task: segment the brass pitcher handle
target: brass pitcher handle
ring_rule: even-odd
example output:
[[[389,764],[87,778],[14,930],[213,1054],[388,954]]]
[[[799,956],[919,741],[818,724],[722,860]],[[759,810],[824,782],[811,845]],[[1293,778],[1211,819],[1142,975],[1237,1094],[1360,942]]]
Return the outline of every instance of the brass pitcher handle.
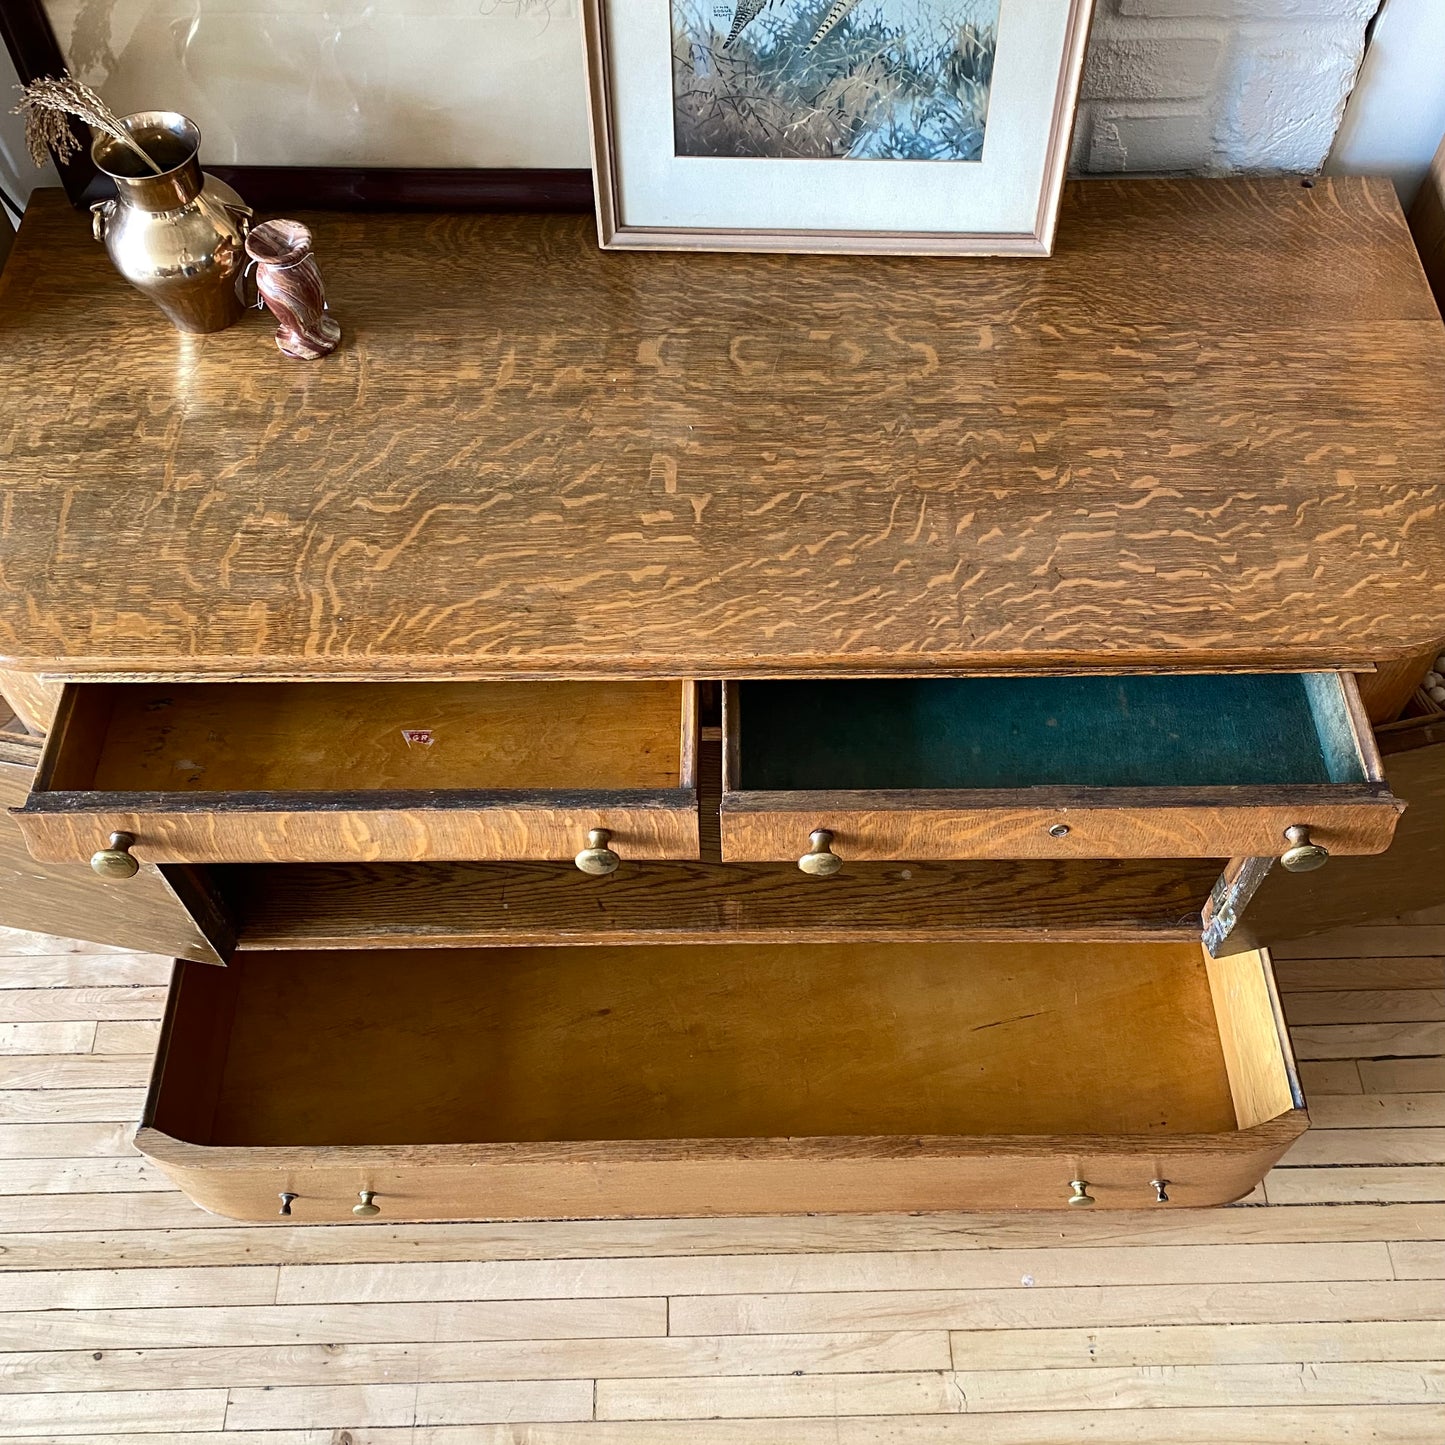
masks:
[[[115,203],[113,198],[92,204],[90,208],[92,219],[92,233],[95,241],[101,242],[105,240],[108,222],[113,214]]]
[[[251,230],[255,212],[253,208],[243,203],[235,203],[222,201],[223,208],[235,219],[244,239]]]

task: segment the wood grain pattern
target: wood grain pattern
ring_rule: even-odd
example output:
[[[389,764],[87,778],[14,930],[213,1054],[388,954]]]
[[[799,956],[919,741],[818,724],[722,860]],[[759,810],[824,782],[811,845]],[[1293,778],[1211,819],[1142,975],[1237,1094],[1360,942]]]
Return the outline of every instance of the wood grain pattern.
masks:
[[[60,702],[63,684],[22,671],[0,670],[0,694],[31,731],[43,734],[49,730]]]
[[[1305,1105],[1289,1038],[1267,955],[1248,953],[1226,958],[1209,958],[1206,965],[1237,1122],[1245,1130]]]
[[[266,323],[255,318],[176,360],[177,345],[119,285],[59,196],[36,200],[0,284],[1,661],[34,671],[212,676],[770,676],[1090,667],[1365,667],[1413,656],[1441,640],[1445,585],[1436,417],[1445,373],[1445,334],[1388,183],[1332,177],[1307,190],[1290,180],[1086,182],[1069,187],[1056,256],[1046,264],[977,260],[963,269],[928,260],[599,254],[583,217],[308,216],[349,339],[338,353],[303,373],[259,349]]]
[[[857,945],[509,950],[408,956],[400,969],[395,954],[247,954],[224,972],[179,966],[140,1148],[209,1209],[266,1218],[282,1188],[304,1197],[309,1218],[345,1218],[360,1188],[386,1193],[390,1215],[402,1218],[689,1214],[939,1208],[944,1200],[996,1208],[1065,1208],[1070,1178],[1099,1183],[1104,1206],[1145,1208],[1150,1178],[1170,1178],[1182,1204],[1218,1203],[1246,1192],[1307,1122],[1286,1089],[1276,1113],[1237,1129],[1236,1113],[1264,1113],[1268,1053],[1283,1048],[1278,1030],[1259,1030],[1249,989],[1212,990],[1198,945]],[[1071,1091],[1035,1087],[1035,1062],[1043,1057],[1089,1059]],[[1239,1103],[1220,1033],[1226,1031],[1251,1095]]]
[[[683,786],[682,725],[692,683],[407,683],[77,687],[77,704],[107,713],[102,742],[88,778],[51,779],[51,786],[114,792],[446,790],[665,790]]]
[[[1445,310],[1445,140],[1440,148],[1413,204],[1409,220],[1427,276],[1440,304]]]
[[[206,963],[221,962],[233,944],[227,921],[211,896],[206,881],[186,873],[147,867],[123,885],[103,883],[85,863],[38,863],[30,853],[9,809],[24,803],[40,754],[39,739],[7,738],[0,742],[0,926],[23,929],[62,929],[74,937],[131,950],[163,953]]]
[[[85,862],[115,830],[134,835],[133,855],[144,862],[207,864],[550,859],[571,859],[585,846],[590,829],[610,829],[609,848],[630,859],[690,858],[699,853],[697,799],[690,789],[656,793],[534,794],[439,793],[298,795],[194,794],[184,812],[171,794],[31,794],[25,808],[13,814],[35,859],[45,862]]]
[[[243,949],[427,948],[519,943],[658,943],[877,940],[1198,940],[1201,907],[1219,864],[1205,862],[1016,862],[850,866],[836,879],[808,879],[793,866],[663,862],[623,866],[608,879],[583,881],[565,864],[481,864],[247,868],[223,871],[220,882],[239,917]]]
[[[1242,947],[1303,938],[1339,927],[1363,924],[1438,905],[1445,890],[1445,767],[1445,741],[1414,748],[1404,747],[1409,732],[1394,735],[1403,750],[1390,752],[1387,760],[1392,788],[1407,805],[1392,848],[1381,856],[1340,858],[1316,874],[1292,875],[1277,869],[1258,891],[1237,936]],[[1432,731],[1428,726],[1419,730],[1427,738]]]
[[[549,1445],[857,1444],[882,1438],[977,1445],[1260,1445],[1289,1440],[1419,1445],[1438,1436],[1444,1253],[1445,1167],[1396,1161],[1401,1135],[1438,1133],[1445,1092],[1361,1093],[1355,1060],[1330,1062],[1353,1093],[1328,1093],[1318,1066],[1311,1082],[1312,1149],[1359,1161],[1346,1167],[1298,1167],[1293,1150],[1246,1205],[1234,1208],[843,1215],[671,1220],[397,1224],[384,1215],[367,1228],[275,1218],[243,1225],[202,1212],[146,1165],[126,1184],[74,1134],[76,1121],[138,1118],[140,1089],[97,1090],[66,1071],[94,1056],[48,1059],[34,1087],[0,1088],[0,1158],[6,1169],[35,1165],[28,1195],[0,1195],[0,1393],[19,1398],[5,1422],[30,1438],[130,1445],[149,1437],[160,1445],[384,1445],[416,1438],[435,1445],[530,1436]],[[63,941],[0,932],[0,992],[51,996],[54,1016],[107,1021],[135,990],[101,987],[109,972],[151,996],[167,977],[166,961],[92,952]],[[1384,976],[1404,990],[1439,986],[1441,963],[1420,958],[1426,928],[1373,929],[1353,956],[1279,965],[1282,989],[1374,990]],[[519,1415],[505,1425],[485,1425],[499,1382],[595,1380],[612,1407],[658,1419],[542,1425],[546,1394],[518,1394]],[[233,1412],[224,1427],[184,1398],[192,1390],[226,1391]],[[950,1391],[899,1381],[902,1371],[934,1373]],[[750,1419],[707,1419],[744,1399]],[[963,1397],[987,1405],[987,1413],[950,1414]],[[865,1397],[878,1414],[845,1418]],[[805,1400],[814,1416],[783,1418]]]
[[[1286,827],[1309,825],[1313,840],[1342,855],[1381,853],[1390,846],[1401,808],[1383,787],[1331,786],[1290,788],[1069,790],[1065,789],[737,793],[724,795],[722,810],[723,857],[730,862],[794,859],[807,850],[810,831],[824,828],[834,833],[833,851],[846,860],[1009,858],[1169,858],[1267,855],[1284,851]],[[1057,826],[1070,830],[1062,838],[1052,835]]]
[[[610,829],[616,851],[629,858],[697,857],[699,847],[696,777],[697,717],[694,683],[525,683],[67,686],[34,786],[17,820],[37,860],[85,862],[113,831],[133,834],[135,857],[147,862],[221,863],[573,858],[593,828]]]

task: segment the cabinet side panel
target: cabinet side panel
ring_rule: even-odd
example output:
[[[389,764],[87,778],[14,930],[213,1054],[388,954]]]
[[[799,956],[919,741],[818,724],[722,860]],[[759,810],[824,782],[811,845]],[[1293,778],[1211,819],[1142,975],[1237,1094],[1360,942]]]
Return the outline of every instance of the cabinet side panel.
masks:
[[[1267,955],[1259,950],[1216,959],[1205,958],[1210,987],[1239,1127],[1246,1130],[1302,1106],[1293,1060],[1274,989]]]
[[[14,760],[0,759],[0,925],[213,964],[223,962],[225,930],[220,928],[220,914],[215,912],[216,928],[201,927],[158,867],[144,866],[136,877],[119,883],[102,882],[85,863],[38,863],[31,857],[20,830],[8,810],[25,802],[35,763],[20,756],[24,744],[11,744]],[[187,878],[186,890],[196,901],[204,891]]]

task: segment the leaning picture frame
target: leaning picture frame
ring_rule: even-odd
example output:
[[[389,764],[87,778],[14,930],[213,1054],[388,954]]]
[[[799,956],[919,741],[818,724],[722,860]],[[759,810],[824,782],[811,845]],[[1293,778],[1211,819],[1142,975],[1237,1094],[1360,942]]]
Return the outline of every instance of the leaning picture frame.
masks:
[[[581,0],[599,237],[604,248],[875,254],[1046,256],[1052,250],[1094,0]]]

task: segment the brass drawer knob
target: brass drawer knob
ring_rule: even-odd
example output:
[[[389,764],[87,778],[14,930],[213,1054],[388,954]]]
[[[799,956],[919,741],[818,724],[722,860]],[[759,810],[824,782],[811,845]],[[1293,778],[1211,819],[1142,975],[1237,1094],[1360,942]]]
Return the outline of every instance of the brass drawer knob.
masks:
[[[92,869],[101,877],[110,880],[121,880],[133,877],[138,873],[140,865],[129,850],[136,840],[133,834],[126,832],[115,832],[109,835],[107,847],[94,853],[90,861]]]
[[[1281,861],[1285,869],[1294,872],[1309,872],[1324,866],[1330,856],[1327,849],[1311,841],[1309,827],[1295,824],[1285,830],[1285,837],[1291,846],[1286,849],[1281,856]]]
[[[816,877],[827,877],[836,875],[843,868],[843,860],[832,851],[833,833],[828,830],[815,830],[810,834],[808,851],[799,858],[798,867],[806,874]]]
[[[1163,1179],[1153,1179],[1150,1183],[1155,1192],[1155,1202],[1161,1204],[1170,1202],[1167,1190],[1168,1181]]]
[[[292,1204],[299,1197],[295,1192],[283,1191],[278,1196],[280,1203],[278,1214],[289,1218],[292,1214]]]
[[[1077,1179],[1070,1182],[1071,1193],[1068,1202],[1070,1206],[1083,1207],[1092,1206],[1097,1201],[1088,1192],[1089,1185],[1087,1181]]]
[[[374,1217],[380,1213],[380,1207],[374,1203],[375,1194],[373,1190],[366,1189],[359,1191],[360,1202],[352,1208],[353,1215],[360,1217]]]
[[[587,846],[575,856],[575,865],[581,871],[592,876],[606,876],[616,871],[620,865],[621,860],[618,854],[607,846],[612,836],[611,830],[598,828],[590,830],[587,836]]]

